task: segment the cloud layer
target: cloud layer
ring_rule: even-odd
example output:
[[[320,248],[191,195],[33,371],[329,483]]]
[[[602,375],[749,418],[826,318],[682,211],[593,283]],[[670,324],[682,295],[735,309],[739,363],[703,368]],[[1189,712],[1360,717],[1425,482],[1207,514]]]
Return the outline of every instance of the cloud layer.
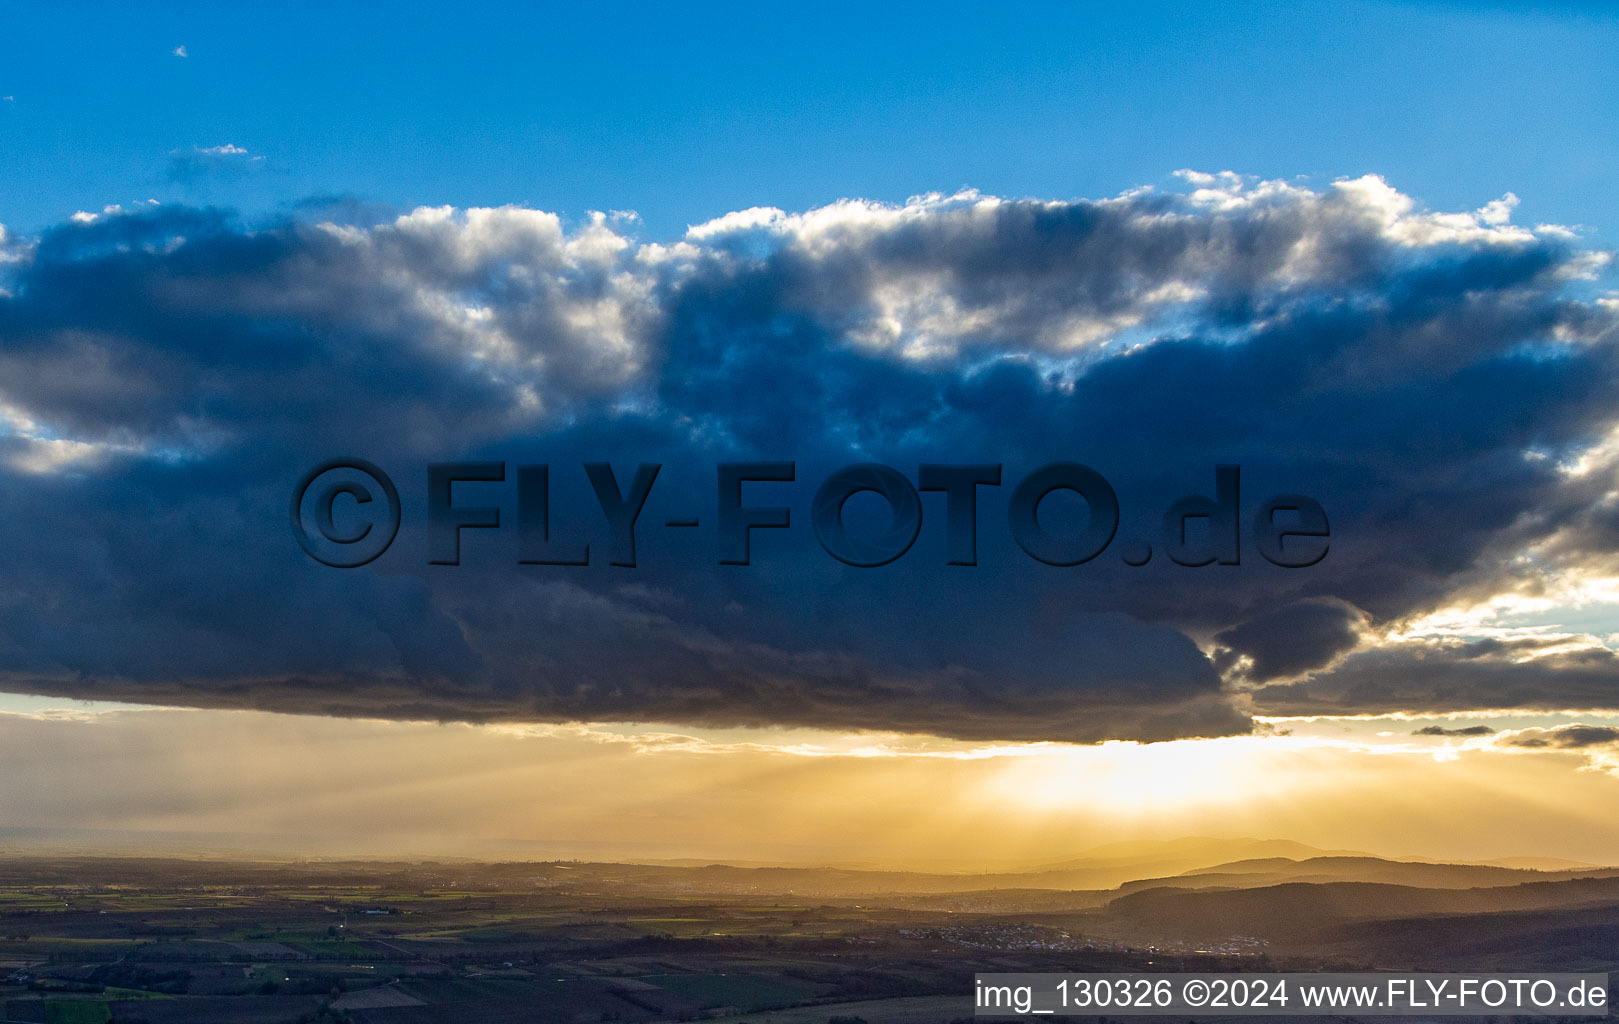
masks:
[[[928,732],[968,738],[1149,739],[1247,732],[1252,714],[1619,706],[1619,665],[1595,637],[1422,632],[1443,611],[1599,590],[1614,578],[1618,302],[1600,289],[1607,259],[1562,228],[1512,225],[1510,197],[1473,213],[1429,213],[1375,177],[1322,188],[1189,173],[1185,188],[1075,203],[932,195],[898,206],[852,201],[798,214],[760,208],[726,215],[665,244],[636,240],[633,218],[599,214],[572,226],[541,210],[425,208],[387,219],[316,204],[285,222],[246,225],[219,211],[175,206],[81,217],[33,239],[0,238],[0,540],[0,686],[83,697],[410,718],[674,721],[707,725],[786,724]],[[1056,459],[1095,466],[1120,495],[1121,537],[1159,544],[1158,515],[1180,494],[1214,494],[1216,464],[1242,465],[1242,565],[1123,564],[1115,547],[1080,567],[1046,567],[1017,549],[1006,526],[1007,495],[1024,473]],[[877,570],[845,567],[819,548],[809,527],[808,498],[831,469],[856,461],[1004,464],[1003,486],[980,488],[978,567],[946,566],[944,494],[925,494],[922,537],[906,558]],[[507,483],[457,485],[456,504],[499,504],[514,523],[512,465],[549,462],[558,529],[589,536],[598,565],[517,566],[515,530],[464,532],[460,567],[426,564],[425,464],[474,457],[507,461]],[[394,547],[369,567],[344,572],[308,561],[286,533],[286,496],[310,465],[340,453],[372,459],[400,483],[405,525]],[[715,462],[795,459],[794,484],[749,484],[748,503],[793,507],[793,529],[754,532],[754,566],[718,566],[713,545]],[[1257,557],[1245,523],[1260,500],[1283,491],[1314,496],[1332,517],[1331,556],[1311,569],[1281,570]],[[639,460],[665,464],[637,532],[638,569],[603,566],[609,540],[579,462],[612,461],[625,488]],[[1040,514],[1053,531],[1082,513],[1055,500]],[[702,516],[704,530],[666,530],[665,517]]]

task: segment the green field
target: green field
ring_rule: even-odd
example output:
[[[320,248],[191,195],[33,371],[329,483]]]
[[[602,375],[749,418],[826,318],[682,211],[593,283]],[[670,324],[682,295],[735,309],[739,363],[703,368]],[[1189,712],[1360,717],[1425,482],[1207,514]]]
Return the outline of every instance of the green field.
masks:
[[[102,993],[103,998],[107,1001],[171,1000],[175,997],[166,994],[139,989],[132,989],[109,986]]]
[[[724,1018],[728,1024],[825,1024],[832,1017],[850,1017],[864,1020],[874,1024],[942,1024],[954,1021],[970,1021],[972,1017],[971,997],[967,996],[924,996],[915,997],[828,1004],[765,1012]]]
[[[812,986],[782,979],[749,974],[673,974],[669,975],[646,975],[639,979],[688,998],[706,1007],[733,1007],[748,1011],[788,1005],[805,1000],[815,994]]]
[[[55,998],[45,1000],[45,1016],[46,1024],[107,1024],[112,1017],[106,1003],[100,1000]]]
[[[353,941],[329,939],[307,939],[305,940],[280,940],[290,947],[320,958],[341,958],[351,960],[361,960],[382,959],[381,955]]]

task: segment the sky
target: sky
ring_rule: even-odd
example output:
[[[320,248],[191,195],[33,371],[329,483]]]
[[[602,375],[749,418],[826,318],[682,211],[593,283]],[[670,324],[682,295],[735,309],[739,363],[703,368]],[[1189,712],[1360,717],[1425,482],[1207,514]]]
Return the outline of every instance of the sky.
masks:
[[[155,198],[278,210],[320,196],[348,196],[400,206],[518,204],[580,218],[590,210],[636,210],[650,239],[665,240],[725,212],[763,205],[799,211],[849,197],[898,202],[914,194],[971,187],[1007,197],[1096,198],[1163,181],[1178,168],[1325,181],[1375,172],[1436,209],[1472,209],[1514,190],[1524,219],[1616,229],[1606,186],[1616,172],[1614,51],[1619,33],[1605,3],[1039,4],[1017,7],[832,4],[803,9],[697,4],[634,10],[571,4],[490,4],[471,9],[405,2],[379,9],[350,3],[280,4],[252,16],[213,4],[177,3],[132,14],[97,4],[13,5],[0,41],[5,222],[12,230],[35,231],[79,211]],[[225,146],[246,150],[239,160],[196,155]]]
[[[90,4],[9,10],[0,40],[0,713],[9,787],[0,817],[23,828],[318,836],[384,854],[519,840],[624,855],[907,861],[1041,859],[1113,839],[1237,834],[1426,857],[1556,856],[1619,864],[1619,668],[1619,298],[1612,267],[1619,19],[1595,4],[1342,4],[861,10],[649,9],[633,17],[538,5],[463,10],[286,5],[251,15],[197,4],[133,19]],[[915,497],[921,524],[877,567],[834,559],[816,490],[857,462],[864,485]],[[287,528],[321,515],[299,480],[334,457],[361,457],[398,484],[397,540],[351,466],[329,498],[328,562],[359,529],[384,547],[353,569],[310,559]],[[746,533],[749,565],[727,564],[720,463],[791,463],[791,481],[755,467],[736,502],[791,510],[791,527]],[[1118,528],[1072,556],[1106,505],[1058,488],[1019,527],[1018,500],[1076,480],[1076,463],[1117,500]],[[449,486],[451,517],[500,509],[498,530],[435,522],[431,464],[501,464]],[[616,500],[658,464],[633,536],[607,528],[594,463],[610,464]],[[923,463],[979,466],[975,529],[921,477]],[[881,550],[903,529],[869,489],[847,500],[848,530]],[[1331,535],[1266,545],[1273,496],[1286,526]],[[546,527],[520,472],[549,465]],[[1202,503],[1180,539],[1164,515],[1184,495]],[[590,545],[590,565],[536,565],[554,553]]]

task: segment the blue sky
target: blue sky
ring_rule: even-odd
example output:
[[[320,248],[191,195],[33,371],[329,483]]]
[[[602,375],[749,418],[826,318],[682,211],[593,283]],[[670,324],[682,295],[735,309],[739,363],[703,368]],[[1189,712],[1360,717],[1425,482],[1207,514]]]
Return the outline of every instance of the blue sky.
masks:
[[[650,5],[634,10],[573,4],[442,5],[407,2],[377,7],[321,3],[256,7],[180,3],[134,13],[116,5],[11,4],[0,36],[0,193],[0,219],[13,233],[35,231],[76,211],[155,198],[271,212],[312,196],[341,195],[398,206],[523,204],[578,218],[590,209],[635,209],[644,219],[643,238],[676,237],[688,224],[757,204],[800,210],[850,195],[894,202],[920,192],[970,187],[1005,196],[1098,197],[1163,180],[1179,167],[1323,182],[1373,172],[1433,209],[1473,209],[1510,190],[1521,196],[1518,221],[1592,225],[1599,245],[1619,236],[1611,185],[1619,168],[1619,20],[1595,4],[1050,4],[1002,10],[989,5],[872,8],[868,5]],[[174,155],[226,146],[248,151],[178,173]]]

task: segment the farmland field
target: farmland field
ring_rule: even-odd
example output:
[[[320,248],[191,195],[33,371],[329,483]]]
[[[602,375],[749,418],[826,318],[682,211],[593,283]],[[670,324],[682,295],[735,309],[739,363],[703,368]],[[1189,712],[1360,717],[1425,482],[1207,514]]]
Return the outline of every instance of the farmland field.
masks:
[[[1452,872],[1470,888],[1373,887],[1346,905],[1354,917],[1338,921],[1312,894],[1323,887],[1364,884],[1345,880],[1269,885],[1261,872],[1246,889],[1210,888],[1195,874],[1102,890],[1031,886],[1032,879],[872,872],[568,863],[442,864],[351,862],[270,864],[116,859],[0,859],[0,1019],[35,1024],[520,1024],[646,1024],[720,1018],[753,1024],[827,1024],[833,1017],[877,1024],[947,1024],[969,1018],[974,973],[1008,971],[1286,970],[1379,965],[1420,969],[1512,969],[1577,962],[1590,971],[1619,967],[1609,935],[1619,934],[1619,873],[1603,868],[1595,878],[1531,871],[1506,873],[1495,888],[1473,886],[1478,868],[1418,865],[1425,874]],[[1482,917],[1496,929],[1485,952],[1468,952]],[[1342,859],[1331,869],[1351,873],[1405,869]],[[1291,861],[1270,866],[1282,878],[1296,869]],[[1419,901],[1439,916],[1412,919]]]

